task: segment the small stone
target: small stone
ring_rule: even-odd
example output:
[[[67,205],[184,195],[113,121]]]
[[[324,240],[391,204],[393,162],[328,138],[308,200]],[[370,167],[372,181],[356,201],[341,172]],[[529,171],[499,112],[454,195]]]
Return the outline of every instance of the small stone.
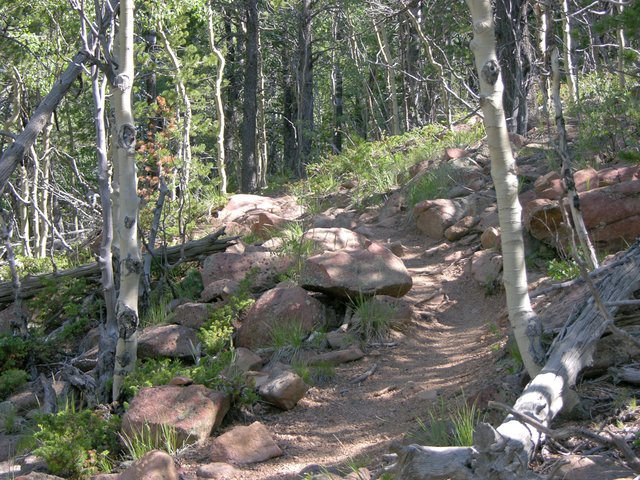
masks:
[[[271,458],[281,456],[283,452],[278,446],[265,426],[259,422],[255,422],[248,426],[238,426],[218,437],[214,440],[211,451],[211,460],[215,462],[230,462],[236,464],[248,464],[262,462]]]
[[[258,390],[259,395],[266,401],[284,410],[291,410],[306,393],[308,388],[302,378],[295,373],[290,371],[285,371],[277,373],[269,378]]]
[[[179,476],[172,458],[168,453],[157,450],[153,450],[136,461],[119,476],[119,480],[179,480]]]
[[[242,471],[227,463],[219,462],[208,463],[199,467],[196,474],[198,479],[230,480],[241,477]]]

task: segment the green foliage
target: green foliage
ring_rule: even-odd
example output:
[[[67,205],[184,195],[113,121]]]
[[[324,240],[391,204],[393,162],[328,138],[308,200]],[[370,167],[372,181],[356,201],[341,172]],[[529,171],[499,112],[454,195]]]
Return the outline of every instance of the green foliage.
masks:
[[[123,388],[123,394],[124,398],[132,398],[143,388],[168,384],[170,380],[176,376],[187,374],[188,369],[179,360],[169,359],[149,359],[143,362],[138,362],[135,370],[125,377]]]
[[[308,167],[308,177],[305,181],[293,186],[293,191],[308,208],[316,210],[323,198],[331,195],[338,191],[341,184],[347,181],[353,181],[355,186],[350,195],[356,204],[362,204],[365,200],[378,194],[386,193],[397,186],[399,176],[403,175],[410,166],[420,161],[440,157],[443,149],[449,147],[467,147],[484,136],[482,126],[474,127],[466,131],[450,132],[435,124],[421,128],[413,130],[402,135],[387,137],[375,142],[360,142],[347,149],[340,155],[332,156]]]
[[[0,372],[15,368],[24,368],[30,352],[34,346],[32,341],[24,339],[21,337],[8,334],[0,334]]]
[[[23,277],[31,275],[38,275],[54,272],[54,266],[50,257],[36,258],[20,255],[16,255],[16,264],[19,277]],[[69,269],[90,261],[90,253],[86,252],[79,252],[73,255],[59,254],[55,255],[53,259],[57,270],[62,270]],[[8,263],[0,266],[0,282],[11,281],[11,274]]]
[[[580,274],[579,266],[572,260],[567,260],[553,259],[549,261],[547,268],[549,277],[557,281],[566,281],[578,277]]]
[[[446,403],[442,397],[439,403],[428,411],[428,421],[424,422],[421,418],[417,418],[418,430],[410,435],[422,444],[434,446],[473,446],[473,433],[477,424],[482,421],[482,416],[474,403],[469,405],[463,394],[453,402]]]
[[[372,298],[361,296],[350,300],[350,305],[354,313],[351,320],[351,330],[359,335],[365,342],[380,341],[385,339],[391,326],[391,322],[395,312],[393,306]]]
[[[233,331],[233,321],[244,311],[254,304],[255,302],[250,293],[250,287],[253,281],[253,275],[249,274],[240,284],[238,289],[228,300],[226,305],[213,311],[210,318],[199,330],[198,335],[203,345],[203,352],[212,355],[217,354],[230,344]]]
[[[447,163],[441,163],[434,169],[429,171],[422,175],[414,182],[410,185],[407,195],[407,203],[410,209],[420,202],[424,200],[442,198],[453,185],[458,181],[456,168]]]
[[[581,100],[575,104],[570,105],[570,115],[579,119],[580,123],[574,145],[576,150],[575,159],[577,168],[583,168],[588,166],[599,167],[590,163],[589,161],[596,153],[606,161],[612,160],[617,156],[630,160],[640,159],[640,103],[632,88],[623,88],[613,75],[595,73],[581,77]]]
[[[0,400],[3,400],[16,390],[18,388],[27,382],[29,376],[26,371],[19,369],[11,368],[0,373]]]
[[[141,432],[135,432],[131,437],[123,432],[120,436],[127,456],[133,460],[138,460],[147,453],[154,450],[161,450],[166,452],[171,455],[175,455],[184,445],[184,441],[180,442],[175,427],[171,425],[162,424],[158,432],[154,434],[146,423]]]
[[[50,472],[57,475],[78,479],[88,477],[109,465],[109,456],[118,451],[117,431],[119,424],[119,419],[115,416],[104,416],[100,413],[89,410],[76,411],[72,406],[68,406],[56,414],[43,416],[38,419],[38,430],[34,435],[38,448],[33,452],[44,459]]]
[[[308,334],[303,328],[301,322],[295,321],[289,321],[287,322],[277,323],[272,326],[270,331],[271,337],[271,346],[275,351],[272,357],[272,361],[290,361],[298,356],[304,346],[304,340]]]

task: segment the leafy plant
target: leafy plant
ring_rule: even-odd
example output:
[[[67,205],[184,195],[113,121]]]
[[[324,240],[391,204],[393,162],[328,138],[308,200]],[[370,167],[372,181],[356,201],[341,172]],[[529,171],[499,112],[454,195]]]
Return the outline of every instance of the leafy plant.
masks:
[[[12,393],[19,387],[26,383],[29,377],[28,373],[24,370],[11,368],[0,373],[0,400],[3,400]]]
[[[580,270],[578,265],[572,260],[565,260],[553,259],[549,261],[547,268],[549,276],[557,281],[564,281],[576,278],[580,275]]]
[[[87,477],[98,472],[100,467],[110,464],[109,458],[114,452],[118,452],[118,440],[116,432],[119,425],[119,419],[115,416],[105,415],[89,410],[76,411],[73,406],[73,402],[69,402],[65,408],[56,414],[41,416],[38,420],[38,430],[34,435],[38,448],[33,452],[44,459],[50,472],[56,475],[78,479]]]

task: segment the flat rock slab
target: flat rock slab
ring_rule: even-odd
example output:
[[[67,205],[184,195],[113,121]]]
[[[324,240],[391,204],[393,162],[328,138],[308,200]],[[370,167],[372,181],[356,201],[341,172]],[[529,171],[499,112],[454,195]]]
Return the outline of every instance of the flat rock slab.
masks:
[[[322,292],[345,298],[357,298],[363,295],[387,295],[398,297],[405,295],[412,288],[412,279],[403,262],[388,249],[379,244],[373,243],[366,249],[354,250],[342,250],[314,256],[306,260],[300,276],[300,285],[307,290]]]
[[[213,310],[212,306],[206,303],[187,302],[180,305],[174,310],[173,321],[175,323],[195,330],[199,329],[210,317]]]
[[[215,462],[221,462],[239,464],[248,464],[261,462],[282,455],[282,451],[275,442],[273,438],[265,426],[259,422],[255,422],[248,426],[242,426],[236,427],[220,436],[214,440],[211,451],[211,460]]]
[[[233,480],[237,478],[241,478],[242,471],[227,463],[217,462],[201,465],[198,469],[196,474],[198,480],[202,479],[225,480]]]
[[[130,437],[149,428],[151,435],[160,437],[163,425],[175,428],[178,442],[188,444],[201,443],[210,435],[212,430],[218,427],[229,409],[230,401],[228,395],[210,390],[201,385],[194,385],[183,387],[166,385],[166,386],[143,388],[132,401],[129,409],[122,418],[122,431]]]
[[[119,480],[179,480],[180,477],[177,471],[172,457],[165,452],[155,450],[146,454],[136,461],[119,476]]]
[[[138,340],[138,358],[175,358],[193,361],[195,353],[200,342],[197,337],[195,330],[181,325],[162,325],[145,328],[142,332]]]
[[[358,360],[364,357],[364,354],[360,348],[356,346],[353,346],[347,349],[331,351],[319,354],[311,355],[305,358],[305,362],[309,365],[320,365],[325,364],[332,365],[336,365],[353,361]]]
[[[358,249],[365,248],[372,243],[363,235],[355,232],[349,229],[337,227],[331,228],[313,228],[305,232],[302,239],[312,241],[317,251],[335,251],[345,249]]]

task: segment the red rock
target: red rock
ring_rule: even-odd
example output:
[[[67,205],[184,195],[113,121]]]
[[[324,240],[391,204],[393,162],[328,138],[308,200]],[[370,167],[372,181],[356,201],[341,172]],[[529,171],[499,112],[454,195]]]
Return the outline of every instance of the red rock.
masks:
[[[498,279],[502,270],[502,256],[491,250],[481,250],[473,254],[471,265],[471,272],[476,281],[482,285],[490,285]]]
[[[426,200],[415,205],[413,211],[413,215],[418,229],[430,238],[438,239],[443,238],[445,230],[454,224],[464,216],[466,209],[463,203],[449,199],[437,199],[435,200]]]
[[[143,388],[134,398],[131,402],[129,410],[124,414],[122,421],[122,431],[130,437],[148,427],[154,436],[160,436],[162,425],[172,426],[176,431],[178,442],[188,444],[201,443],[210,435],[211,431],[218,427],[229,409],[230,401],[228,395],[210,390],[201,385],[193,385],[185,387],[171,386],[166,386]]]
[[[314,228],[307,231],[303,235],[302,240],[308,240],[313,242],[317,251],[334,251],[344,249],[354,249],[365,248],[372,243],[366,237],[351,230],[344,228],[332,227],[334,228]]]
[[[236,427],[220,436],[214,440],[211,451],[211,460],[215,462],[222,462],[238,464],[248,464],[261,462],[276,457],[281,456],[283,452],[274,441],[272,436],[264,425],[258,422],[255,422],[249,426],[242,426]]]
[[[196,473],[198,480],[202,479],[225,480],[233,480],[242,476],[242,471],[229,464],[220,462],[211,463],[199,466]]]
[[[179,305],[174,311],[173,320],[174,323],[196,330],[199,329],[210,317],[213,309],[207,303],[199,303],[190,302]]]
[[[162,357],[171,358],[176,358],[193,361],[198,346],[200,342],[197,337],[196,333],[193,329],[180,325],[162,325],[145,328],[141,333],[138,340],[138,354],[139,358],[158,358]]]
[[[325,308],[318,300],[310,296],[308,292],[294,284],[285,283],[264,293],[248,311],[237,332],[235,340],[236,345],[250,349],[267,346],[272,343],[272,331],[278,326],[295,324],[299,326],[301,333],[309,333],[316,327],[325,323]]]
[[[447,159],[457,159],[467,157],[469,156],[469,152],[467,150],[459,148],[446,148],[444,158]]]
[[[291,410],[307,392],[308,387],[302,379],[296,373],[289,371],[280,371],[270,375],[266,382],[259,387],[258,392],[261,397],[267,402],[283,410]]]
[[[153,450],[136,461],[119,476],[119,480],[179,480],[179,476],[172,458],[168,453],[157,450]]]

